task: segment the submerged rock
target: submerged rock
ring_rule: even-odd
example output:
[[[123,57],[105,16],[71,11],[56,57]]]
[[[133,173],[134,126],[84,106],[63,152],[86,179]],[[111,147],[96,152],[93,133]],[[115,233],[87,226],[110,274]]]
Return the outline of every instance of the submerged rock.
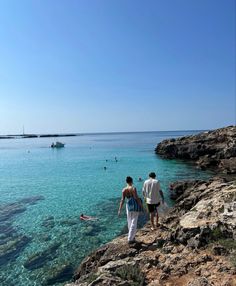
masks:
[[[4,222],[11,219],[16,215],[22,213],[26,211],[26,207],[23,205],[19,203],[9,203],[11,204],[7,204],[0,207],[0,223]]]
[[[14,229],[11,223],[1,223],[0,226],[0,245],[1,245],[12,239],[12,238],[17,236],[17,232],[16,229]]]
[[[37,201],[42,200],[45,198],[42,196],[34,196],[32,197],[25,198],[13,203],[4,204],[0,206],[0,223],[10,220],[15,216],[26,211],[26,207],[29,203],[31,205],[36,203]]]
[[[18,202],[18,203],[27,204],[33,205],[37,203],[35,202],[41,201],[39,200],[43,200],[45,199],[44,196],[40,195],[36,195],[38,196],[34,196],[22,199],[19,201]]]
[[[45,285],[54,285],[57,283],[62,283],[66,281],[70,280],[73,274],[74,269],[73,268],[70,264],[66,264],[68,265],[61,265],[56,267],[50,268],[50,274],[49,278],[47,278],[44,284]]]
[[[37,235],[37,239],[41,242],[47,242],[51,240],[52,238],[50,234],[46,233],[42,233],[42,234]]]
[[[26,262],[24,263],[24,267],[30,270],[34,270],[42,267],[48,262],[56,258],[57,254],[57,249],[59,248],[60,244],[61,243],[56,243],[52,245],[45,250],[41,252],[36,253],[29,257],[28,258]]]
[[[22,235],[24,236],[19,235],[19,236],[14,237],[9,240],[5,243],[0,245],[0,265],[4,265],[11,261],[15,260],[20,254],[31,240],[31,239],[26,236]]]
[[[69,226],[70,227],[71,226],[78,225],[79,221],[80,223],[79,217],[78,219],[72,218],[74,219],[64,219],[60,221],[60,224],[64,226]]]
[[[52,229],[55,225],[54,217],[53,216],[48,216],[50,217],[45,218],[43,221],[41,225],[46,228],[51,229]]]
[[[38,201],[44,198],[41,196],[32,196],[34,197],[25,198],[13,203],[5,204],[0,206],[0,265],[4,265],[16,259],[24,249],[31,241],[31,238],[19,233],[17,229],[13,227],[13,219],[18,215],[26,211],[27,210],[26,206],[29,204],[34,204]]]
[[[99,224],[92,222],[87,222],[85,228],[83,228],[83,233],[88,236],[97,236],[100,232],[105,230],[106,228],[102,226],[99,225]]]

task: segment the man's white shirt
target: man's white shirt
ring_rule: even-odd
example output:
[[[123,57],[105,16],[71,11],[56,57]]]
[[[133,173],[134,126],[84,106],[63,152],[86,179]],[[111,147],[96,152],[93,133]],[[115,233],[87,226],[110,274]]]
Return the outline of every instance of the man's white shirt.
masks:
[[[149,204],[157,204],[162,201],[161,200],[160,190],[161,190],[159,181],[155,179],[150,178],[144,182],[143,189],[143,194],[146,199],[146,203]]]

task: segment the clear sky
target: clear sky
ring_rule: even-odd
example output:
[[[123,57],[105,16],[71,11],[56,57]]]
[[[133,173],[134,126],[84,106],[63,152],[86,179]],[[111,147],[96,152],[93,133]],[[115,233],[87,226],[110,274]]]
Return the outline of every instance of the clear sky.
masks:
[[[235,83],[236,77],[235,40],[235,0],[67,0],[0,0],[0,134],[21,133],[24,124],[26,133],[132,131],[200,129],[210,129],[235,124]]]

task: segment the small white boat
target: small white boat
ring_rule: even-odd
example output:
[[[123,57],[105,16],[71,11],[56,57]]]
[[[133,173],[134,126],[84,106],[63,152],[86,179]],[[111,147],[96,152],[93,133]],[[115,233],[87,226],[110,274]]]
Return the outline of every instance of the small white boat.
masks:
[[[60,148],[64,147],[65,144],[61,143],[62,142],[58,142],[54,143],[54,142],[51,144],[51,148]]]

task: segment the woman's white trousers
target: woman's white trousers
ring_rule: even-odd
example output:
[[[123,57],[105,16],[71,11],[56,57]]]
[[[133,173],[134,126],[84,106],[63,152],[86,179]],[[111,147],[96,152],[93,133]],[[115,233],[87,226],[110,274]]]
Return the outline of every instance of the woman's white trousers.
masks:
[[[129,212],[127,205],[126,206],[127,217],[128,227],[128,241],[132,241],[134,240],[137,229],[137,224],[139,213],[140,212],[130,211]]]

